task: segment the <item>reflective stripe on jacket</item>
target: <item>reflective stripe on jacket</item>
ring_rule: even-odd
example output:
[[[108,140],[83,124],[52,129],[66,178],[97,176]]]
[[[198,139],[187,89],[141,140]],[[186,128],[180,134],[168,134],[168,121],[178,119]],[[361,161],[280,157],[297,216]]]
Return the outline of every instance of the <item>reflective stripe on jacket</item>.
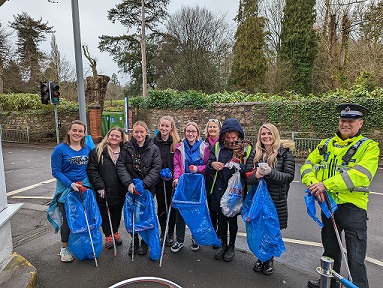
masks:
[[[338,204],[351,203],[360,208],[367,210],[369,187],[378,167],[379,154],[380,152],[377,142],[370,139],[363,142],[359,147],[348,163],[344,163],[342,157],[346,154],[348,150],[364,137],[359,135],[349,139],[343,140],[337,135],[330,140],[326,139],[322,140],[316,148],[308,157],[300,170],[302,181],[307,186],[314,183],[323,182],[328,191]],[[320,152],[327,140],[327,148],[324,154]]]

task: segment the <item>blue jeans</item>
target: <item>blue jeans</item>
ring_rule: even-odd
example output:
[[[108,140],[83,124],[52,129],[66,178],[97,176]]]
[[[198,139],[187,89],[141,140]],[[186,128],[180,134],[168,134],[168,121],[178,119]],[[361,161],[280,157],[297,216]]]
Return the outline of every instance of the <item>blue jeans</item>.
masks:
[[[367,276],[366,267],[364,261],[366,256],[367,240],[367,214],[366,210],[359,208],[352,204],[348,203],[338,205],[338,209],[334,214],[335,221],[339,232],[344,231],[345,235],[345,240],[347,252],[347,259],[353,281],[354,284],[361,288],[368,288],[369,286]],[[322,242],[324,247],[324,251],[323,255],[330,257],[334,259],[334,270],[339,273],[342,261],[342,253],[339,246],[331,218],[327,218],[322,212],[322,221],[324,225],[321,232]],[[332,281],[331,287],[335,287],[335,281]],[[342,275],[347,278],[349,275]]]

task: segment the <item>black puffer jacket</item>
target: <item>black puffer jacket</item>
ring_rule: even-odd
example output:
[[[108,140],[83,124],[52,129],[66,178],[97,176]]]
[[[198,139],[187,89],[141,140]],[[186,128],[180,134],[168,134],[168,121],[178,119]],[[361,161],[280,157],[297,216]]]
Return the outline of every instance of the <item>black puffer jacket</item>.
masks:
[[[174,165],[173,162],[174,155],[174,152],[171,151],[171,146],[173,142],[172,136],[169,135],[169,137],[166,141],[162,140],[160,133],[157,133],[157,134],[153,139],[154,144],[159,148],[162,161],[162,168],[169,168],[171,171],[173,176]],[[172,186],[172,183],[173,179],[172,179],[165,181],[167,187],[168,186]]]
[[[139,178],[143,181],[144,187],[154,194],[154,188],[159,180],[159,174],[162,167],[162,162],[160,153],[159,149],[153,142],[151,138],[147,137],[143,146],[139,148],[134,138],[127,142],[126,142],[121,151],[118,159],[116,165],[118,174],[123,185],[127,188],[132,183],[132,179],[136,177],[135,171],[133,171],[133,167],[135,155],[140,155],[140,164],[141,174]]]
[[[277,211],[279,219],[280,225],[280,229],[287,228],[288,213],[287,202],[288,191],[290,187],[290,183],[294,180],[295,166],[295,162],[294,157],[292,153],[288,147],[290,142],[285,142],[279,149],[277,157],[277,163],[275,168],[272,168],[271,174],[264,176],[268,189]],[[246,166],[246,172],[251,172],[254,168],[254,162],[255,150],[253,150],[247,161]],[[253,185],[257,185],[259,180],[255,178],[255,173],[252,173],[249,178],[246,179],[248,184]]]
[[[112,206],[117,205],[123,205],[124,197],[127,191],[125,187],[122,184],[118,176],[115,165],[110,157],[108,153],[108,149],[106,146],[103,151],[103,161],[99,164],[97,157],[97,150],[96,148],[91,151],[89,155],[89,160],[87,168],[87,173],[90,181],[96,191],[105,189],[108,204]],[[105,202],[105,199],[100,197],[96,192],[97,202]]]

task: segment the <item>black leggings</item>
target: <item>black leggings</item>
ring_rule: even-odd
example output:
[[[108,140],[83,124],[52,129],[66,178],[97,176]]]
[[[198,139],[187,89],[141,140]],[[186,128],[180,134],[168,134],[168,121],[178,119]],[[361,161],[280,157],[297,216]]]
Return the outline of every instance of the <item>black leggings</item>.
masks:
[[[229,234],[230,232],[229,239],[229,245],[234,245],[236,239],[238,228],[237,218],[238,214],[232,217],[226,217],[220,210],[218,213],[218,228],[222,244],[226,246],[227,245],[228,235],[227,236],[229,227]]]
[[[58,203],[59,211],[61,212],[62,216],[62,225],[60,228],[61,242],[67,243],[69,238],[70,231],[67,220],[66,215],[64,204],[65,203]]]
[[[165,199],[163,184],[162,180],[156,187],[155,193],[156,191],[157,209],[157,214],[159,221],[161,229],[161,234],[164,234],[166,226],[167,212],[166,210]],[[176,214],[174,209],[172,208],[171,210],[169,222],[169,227],[168,234],[173,234],[176,220]],[[172,196],[173,190],[171,186],[165,186],[166,192],[166,196],[167,204],[168,208],[169,208],[172,198]]]

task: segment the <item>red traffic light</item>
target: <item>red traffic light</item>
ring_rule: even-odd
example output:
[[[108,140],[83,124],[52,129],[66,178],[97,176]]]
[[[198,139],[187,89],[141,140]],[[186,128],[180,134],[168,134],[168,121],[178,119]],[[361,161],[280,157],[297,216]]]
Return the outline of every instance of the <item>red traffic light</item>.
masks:
[[[54,104],[59,104],[59,98],[60,94],[59,89],[60,88],[57,82],[50,82],[50,87],[51,103]]]

